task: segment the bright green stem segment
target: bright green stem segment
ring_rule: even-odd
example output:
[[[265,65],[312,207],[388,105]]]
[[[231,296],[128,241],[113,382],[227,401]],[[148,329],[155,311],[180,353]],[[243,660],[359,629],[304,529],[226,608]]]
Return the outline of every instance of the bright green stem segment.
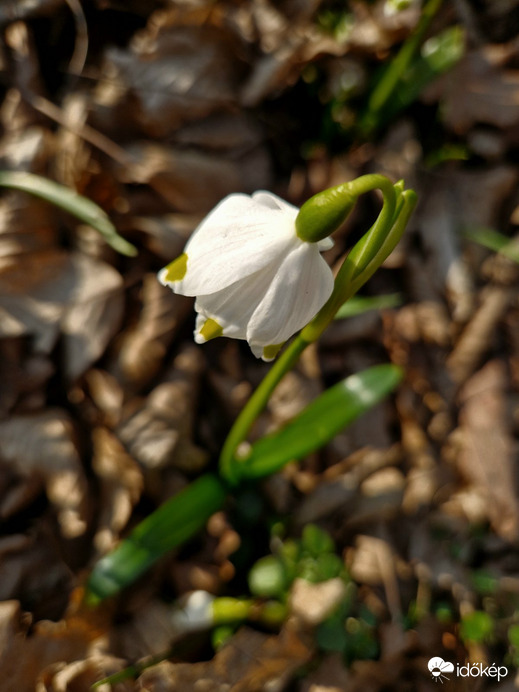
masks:
[[[381,189],[383,196],[383,206],[379,216],[371,228],[355,246],[346,259],[337,276],[331,297],[311,322],[296,337],[281,354],[240,413],[225,442],[220,457],[220,473],[230,484],[235,485],[246,473],[247,449],[241,456],[239,446],[246,438],[257,417],[267,404],[272,393],[285,374],[294,366],[304,349],[311,343],[316,341],[331,321],[342,304],[357,292],[383,262],[398,243],[416,203],[416,195],[412,190],[404,191],[401,181],[395,185],[383,176],[374,174],[361,177],[347,184],[349,194],[355,198],[374,189]]]
[[[334,317],[341,306],[359,290],[381,265],[397,245],[406,227],[417,200],[416,194],[411,190],[400,192],[396,184],[399,195],[396,211],[392,220],[382,210],[374,225],[353,248],[341,267],[336,277],[332,294],[327,302],[312,321],[301,331],[301,336],[309,342],[317,340]]]
[[[123,588],[131,584],[155,562],[165,554],[189,538],[203,528],[210,516],[221,508],[227,494],[227,488],[216,475],[208,474],[196,480],[162,505],[146,519],[139,524],[128,537],[121,542],[115,550],[100,560],[95,566],[88,581],[85,599],[88,604],[96,605],[104,599],[116,594]]]

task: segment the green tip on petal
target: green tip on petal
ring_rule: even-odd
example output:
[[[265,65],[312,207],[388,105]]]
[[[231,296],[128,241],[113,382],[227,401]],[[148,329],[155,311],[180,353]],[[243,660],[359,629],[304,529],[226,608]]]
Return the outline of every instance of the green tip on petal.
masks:
[[[207,341],[218,337],[223,335],[223,327],[215,320],[209,317],[204,323],[202,327],[199,331],[199,334]]]
[[[164,277],[164,281],[170,283],[179,281],[183,279],[187,271],[187,265],[188,257],[186,253],[183,253],[177,258],[168,265],[165,269]]]
[[[340,227],[351,211],[357,198],[351,191],[348,182],[316,194],[303,204],[296,218],[295,222],[297,235],[306,242],[317,242],[325,238]]]
[[[283,345],[283,343],[275,345],[268,345],[263,348],[262,359],[266,361],[271,361],[276,357]]]

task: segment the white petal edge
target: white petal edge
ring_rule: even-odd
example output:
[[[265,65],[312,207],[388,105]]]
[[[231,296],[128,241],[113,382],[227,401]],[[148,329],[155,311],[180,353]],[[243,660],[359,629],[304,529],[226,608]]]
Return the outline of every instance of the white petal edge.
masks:
[[[257,202],[268,208],[276,210],[286,211],[296,216],[300,210],[296,206],[292,205],[276,195],[268,191],[260,190],[252,194],[252,199]]]
[[[272,209],[246,195],[237,194],[228,196],[204,219],[188,242],[184,251],[187,256],[187,270],[183,280],[172,282],[162,281],[178,293],[190,296],[206,295],[218,291],[259,270],[287,253],[297,239],[294,222],[298,210]]]
[[[251,317],[247,331],[247,339],[255,355],[266,346],[282,343],[309,322],[325,303],[332,293],[334,282],[331,269],[320,255],[316,245],[301,242],[299,246],[289,253],[280,266],[263,299]]]
[[[273,264],[213,294],[201,296],[195,301],[195,310],[203,315],[205,319],[211,318],[218,322],[223,328],[223,335],[232,338],[246,339],[248,324],[254,312],[265,295],[277,272],[281,261],[276,264]]]
[[[332,248],[335,244],[332,238],[328,237],[327,237],[317,242],[318,251],[323,252]]]

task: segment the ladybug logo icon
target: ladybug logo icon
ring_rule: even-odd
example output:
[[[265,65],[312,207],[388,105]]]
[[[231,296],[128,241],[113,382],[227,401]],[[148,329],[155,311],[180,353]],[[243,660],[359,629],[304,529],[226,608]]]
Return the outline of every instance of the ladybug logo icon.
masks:
[[[443,685],[444,680],[450,679],[446,676],[446,673],[452,673],[454,670],[454,664],[450,662],[445,661],[440,657],[434,657],[429,660],[428,664],[428,668],[431,673],[432,679],[436,682],[440,681]]]

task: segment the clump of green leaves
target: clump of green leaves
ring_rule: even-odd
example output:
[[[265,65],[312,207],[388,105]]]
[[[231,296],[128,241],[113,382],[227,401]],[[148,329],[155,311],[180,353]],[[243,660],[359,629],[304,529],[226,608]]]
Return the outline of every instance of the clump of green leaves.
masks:
[[[316,645],[324,652],[339,652],[347,664],[355,660],[374,658],[379,651],[376,636],[376,619],[373,613],[365,606],[356,601],[356,586],[349,576],[342,559],[337,553],[334,541],[328,533],[314,524],[309,524],[304,529],[300,539],[289,539],[279,543],[276,550],[271,554],[259,559],[250,570],[248,580],[251,593],[258,598],[274,598],[286,603],[292,585],[296,578],[307,580],[312,583],[319,583],[336,578],[342,579],[346,585],[345,596],[334,612],[316,628]]]
[[[334,542],[327,532],[315,525],[311,524],[304,527],[301,539],[291,539],[281,542],[277,550],[272,554],[259,559],[249,571],[248,582],[251,593],[255,596],[263,598],[277,598],[284,601],[287,597],[291,586],[296,578],[301,578],[313,583],[317,583],[338,577],[347,578],[346,572],[342,559],[336,554]]]

